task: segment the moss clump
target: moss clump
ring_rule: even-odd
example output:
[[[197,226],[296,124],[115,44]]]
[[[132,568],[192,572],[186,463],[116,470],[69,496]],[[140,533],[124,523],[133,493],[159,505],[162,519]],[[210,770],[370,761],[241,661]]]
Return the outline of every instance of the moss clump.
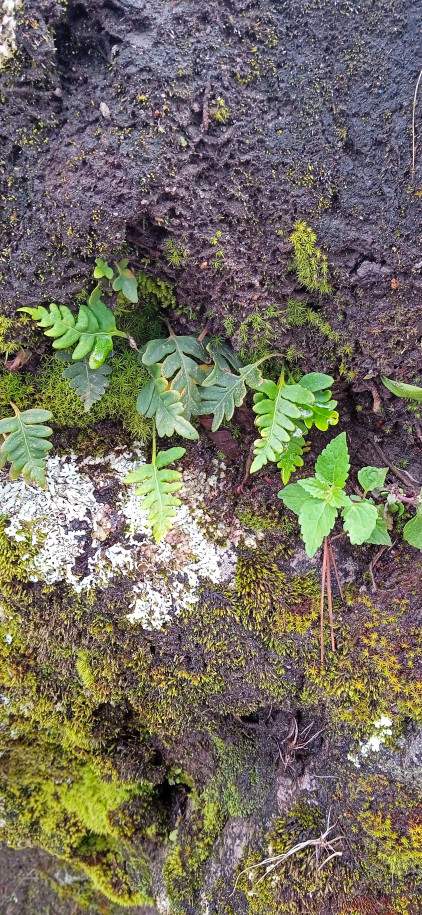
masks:
[[[8,519],[0,514],[0,589],[6,598],[9,594],[17,596],[16,581],[24,582],[28,581],[29,575],[28,564],[32,558],[36,556],[41,545],[38,541],[31,525],[27,524],[19,535],[19,541],[7,534]]]
[[[230,112],[223,98],[218,96],[210,106],[209,113],[211,118],[218,123],[224,124],[228,122],[230,118]]]
[[[155,309],[156,311],[163,308],[176,309],[177,305],[176,297],[172,286],[161,279],[154,279],[145,273],[141,272],[137,274],[139,298],[147,303],[151,307]],[[151,338],[155,335],[151,334]]]
[[[287,631],[305,632],[317,617],[317,602],[319,586],[313,573],[296,577],[288,576],[280,570],[274,560],[258,551],[254,553],[239,553],[235,577],[236,585],[241,601],[241,618],[246,626],[261,632],[282,650],[281,640]]]
[[[303,848],[284,861],[280,861],[270,874],[265,875],[265,866],[251,870],[252,866],[257,864],[265,858],[285,854],[296,845],[319,837],[324,830],[324,818],[319,807],[301,799],[287,816],[275,819],[267,833],[262,836],[259,849],[249,849],[239,865],[236,894],[243,893],[246,898],[248,915],[300,915],[304,912],[320,915],[325,900],[329,894],[331,887],[335,887],[337,898],[350,893],[354,883],[354,876],[339,858],[331,860],[323,869],[317,870],[322,860],[316,857],[314,845]]]
[[[298,221],[290,238],[294,251],[294,256],[291,267],[297,274],[300,284],[310,291],[322,294],[329,294],[333,292],[328,280],[328,266],[326,257],[316,244],[317,238],[312,229],[303,221]]]

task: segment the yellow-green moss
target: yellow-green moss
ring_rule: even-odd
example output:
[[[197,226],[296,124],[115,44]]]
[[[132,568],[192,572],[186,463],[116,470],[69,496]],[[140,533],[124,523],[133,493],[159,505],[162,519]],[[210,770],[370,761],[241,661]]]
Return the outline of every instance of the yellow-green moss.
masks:
[[[330,294],[332,290],[328,280],[328,269],[327,258],[316,244],[317,238],[313,230],[303,221],[297,221],[290,238],[294,251],[294,256],[291,267],[296,273],[300,283],[311,292]]]

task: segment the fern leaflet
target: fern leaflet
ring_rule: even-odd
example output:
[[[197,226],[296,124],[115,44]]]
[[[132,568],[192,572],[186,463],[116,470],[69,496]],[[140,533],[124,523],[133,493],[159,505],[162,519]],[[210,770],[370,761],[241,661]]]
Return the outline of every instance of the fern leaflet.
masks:
[[[61,361],[71,363],[62,373],[62,377],[69,380],[69,386],[75,392],[82,402],[84,406],[84,410],[88,412],[94,403],[100,400],[109,384],[108,377],[112,372],[112,368],[109,364],[104,363],[95,370],[90,368],[88,357],[73,363],[70,354],[64,351],[58,351],[57,358]]]
[[[278,461],[286,446],[290,441],[294,432],[301,427],[302,411],[314,402],[314,394],[299,384],[285,384],[283,375],[278,385],[271,381],[264,380],[254,398],[254,410],[258,415],[256,422],[262,437],[254,442],[254,460],[251,467],[251,473],[257,471],[269,461]]]
[[[138,396],[136,406],[138,412],[148,418],[155,418],[158,436],[171,436],[176,433],[187,439],[195,440],[199,437],[197,431],[185,417],[180,393],[170,388],[168,380],[162,374],[162,366],[158,363],[147,366],[152,379],[143,387]]]
[[[247,391],[246,385],[254,389],[262,385],[262,375],[258,367],[259,363],[254,363],[238,369],[240,373],[236,375],[226,369],[220,369],[217,363],[214,369],[203,382],[204,393],[200,412],[205,415],[214,413],[212,432],[217,431],[224,419],[229,421],[233,415],[235,407],[240,406],[245,398]]]
[[[88,303],[81,305],[76,319],[68,307],[63,305],[50,304],[50,311],[41,305],[36,308],[24,308],[18,309],[29,314],[38,322],[38,327],[47,328],[45,332],[46,336],[54,337],[53,348],[58,349],[65,349],[77,344],[72,356],[73,360],[79,360],[90,354],[89,363],[90,368],[94,370],[102,364],[113,347],[112,336],[127,337],[125,333],[116,329],[116,324],[114,314],[101,300],[101,288],[97,286],[89,298]]]
[[[202,382],[205,376],[204,371],[195,360],[199,360],[201,364],[208,362],[208,355],[202,343],[194,336],[176,336],[170,328],[170,334],[168,338],[151,340],[147,345],[142,357],[143,364],[150,367],[164,360],[161,365],[161,373],[167,379],[171,379],[171,390],[179,393],[186,420],[190,419],[192,415],[196,416],[200,414],[201,393],[198,387]]]
[[[138,495],[144,497],[142,507],[148,511],[148,517],[152,527],[155,540],[159,542],[171,527],[175,516],[175,509],[181,504],[179,499],[174,497],[174,493],[180,490],[182,483],[182,476],[180,472],[169,468],[168,465],[174,461],[180,459],[185,453],[185,449],[180,447],[174,447],[155,455],[155,436],[154,439],[152,463],[142,465],[126,477],[125,483],[142,483],[136,490]]]
[[[7,462],[11,461],[10,478],[15,481],[21,473],[27,484],[32,480],[45,488],[45,461],[47,452],[53,447],[47,439],[52,433],[52,429],[43,423],[53,418],[51,412],[43,409],[30,409],[21,413],[16,406],[11,403],[16,416],[0,420],[0,433],[6,436],[0,451],[0,468],[4,467]]]

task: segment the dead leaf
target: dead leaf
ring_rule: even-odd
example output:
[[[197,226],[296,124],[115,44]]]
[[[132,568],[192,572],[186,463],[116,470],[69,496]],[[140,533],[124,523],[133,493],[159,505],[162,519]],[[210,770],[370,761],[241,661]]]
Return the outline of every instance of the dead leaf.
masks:
[[[392,278],[391,282],[391,286],[392,290],[397,290],[399,287],[399,283],[397,279],[396,278]]]
[[[111,116],[110,114],[110,110],[106,103],[102,102],[101,101],[99,108],[101,113],[105,119],[110,120]]]
[[[207,268],[208,267],[208,263],[207,261],[203,261],[200,266],[200,269],[203,270]]]
[[[5,367],[8,371],[12,372],[16,372],[29,360],[32,355],[30,351],[26,351],[20,348],[12,360],[11,358],[5,362]]]

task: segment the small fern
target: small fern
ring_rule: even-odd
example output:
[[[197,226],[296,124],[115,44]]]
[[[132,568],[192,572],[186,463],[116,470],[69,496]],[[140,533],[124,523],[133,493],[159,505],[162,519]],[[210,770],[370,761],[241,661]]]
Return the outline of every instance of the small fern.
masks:
[[[58,349],[66,349],[77,343],[72,355],[73,360],[79,360],[90,354],[89,363],[90,368],[94,370],[102,364],[113,347],[112,336],[126,337],[126,334],[116,329],[116,324],[114,314],[101,300],[101,289],[99,284],[91,294],[87,303],[80,306],[77,319],[72,313],[68,307],[63,305],[50,304],[50,311],[41,305],[36,308],[22,308],[18,310],[28,313],[37,321],[39,327],[46,328],[45,332],[46,336],[54,337],[53,348]]]
[[[169,338],[152,340],[148,343],[142,357],[142,362],[149,368],[161,362],[160,370],[163,377],[170,380],[171,391],[178,394],[183,406],[185,420],[190,420],[191,416],[196,416],[200,414],[201,394],[200,387],[205,377],[205,372],[201,365],[209,361],[209,357],[202,343],[195,336],[176,336],[170,328]]]
[[[171,390],[168,380],[162,375],[162,364],[152,364],[147,368],[152,378],[142,389],[138,395],[136,406],[139,414],[151,418],[155,418],[156,427],[159,436],[171,436],[176,433],[187,439],[193,440],[198,439],[198,433],[192,425],[186,418],[180,393],[175,390]]]
[[[11,403],[16,416],[0,420],[0,433],[6,436],[0,451],[0,468],[4,467],[7,462],[11,462],[10,479],[15,480],[22,474],[26,483],[33,481],[45,488],[45,466],[46,454],[53,447],[47,438],[52,434],[52,429],[43,423],[53,418],[51,412],[43,409],[30,409],[21,413],[15,405]]]
[[[155,429],[154,428],[153,450],[151,463],[142,465],[126,477],[125,484],[141,483],[136,491],[139,496],[144,497],[142,507],[148,511],[148,517],[151,524],[155,541],[159,542],[171,528],[176,512],[176,508],[181,504],[179,499],[174,496],[175,492],[179,491],[182,485],[182,476],[180,472],[169,468],[168,465],[174,461],[179,460],[185,453],[185,449],[180,447],[174,447],[162,452],[156,453]]]
[[[253,389],[257,388],[263,383],[259,364],[262,360],[258,362],[240,368],[238,374],[234,374],[226,368],[220,368],[217,363],[213,370],[203,382],[204,393],[201,408],[203,414],[213,414],[212,432],[217,431],[224,420],[230,421],[234,413],[234,409],[242,404],[246,396],[247,390],[246,385]]]
[[[87,413],[93,405],[100,400],[109,384],[108,376],[111,374],[112,369],[109,364],[104,363],[96,369],[90,369],[88,356],[76,362],[72,362],[71,355],[66,351],[58,351],[57,358],[61,361],[71,363],[63,370],[62,377],[68,380],[70,388],[74,390],[84,405],[84,409]]]

